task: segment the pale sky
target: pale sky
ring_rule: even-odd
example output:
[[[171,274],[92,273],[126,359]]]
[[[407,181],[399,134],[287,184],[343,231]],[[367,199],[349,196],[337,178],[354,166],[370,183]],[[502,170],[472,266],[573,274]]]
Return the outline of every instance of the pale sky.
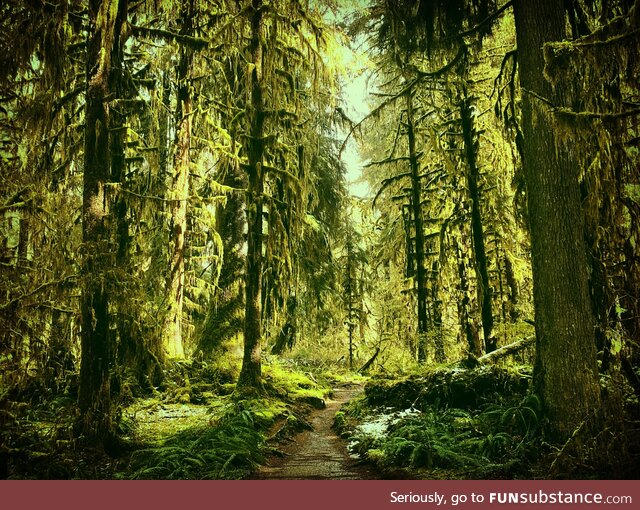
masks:
[[[342,74],[343,86],[342,103],[341,107],[347,116],[354,122],[359,122],[370,110],[366,100],[373,89],[369,81],[371,65],[363,48],[359,50],[353,50],[343,45],[337,53],[342,61],[340,67],[344,70]],[[352,135],[342,154],[342,158],[347,170],[347,181],[349,192],[353,195],[364,198],[370,195],[369,187],[366,183],[356,182],[360,179],[363,162],[358,151],[357,144]]]
[[[357,123],[360,120],[368,113],[369,109],[366,102],[367,95],[369,93],[365,74],[361,74],[351,80],[345,87],[343,97],[344,104],[343,109],[350,119]],[[347,171],[347,181],[349,192],[353,195],[363,198],[368,196],[370,192],[368,184],[361,182],[356,182],[361,176],[362,166],[363,162],[357,148],[357,144],[353,137],[351,137],[342,155],[342,159],[345,164]]]

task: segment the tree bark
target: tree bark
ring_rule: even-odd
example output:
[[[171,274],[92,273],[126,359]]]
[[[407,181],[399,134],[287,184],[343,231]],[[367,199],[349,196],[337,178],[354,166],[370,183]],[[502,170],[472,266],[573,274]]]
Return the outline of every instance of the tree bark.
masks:
[[[169,270],[166,283],[167,301],[167,308],[163,334],[163,343],[165,354],[170,358],[184,358],[182,323],[185,277],[185,236],[187,228],[187,207],[189,194],[190,154],[192,127],[192,103],[190,78],[193,59],[193,50],[187,46],[182,46],[178,68],[176,138],[173,170],[170,187],[172,195],[170,210],[170,243]],[[193,31],[192,20],[194,13],[194,2],[191,0],[182,6],[181,18],[183,23],[181,34],[191,36]]]
[[[516,307],[518,304],[518,287],[512,260],[509,254],[503,250],[503,257],[505,272],[505,277],[508,289],[508,311],[511,322],[515,322],[519,315]]]
[[[466,341],[469,353],[476,357],[482,356],[482,347],[479,336],[472,323],[469,314],[469,305],[470,301],[469,290],[469,283],[467,273],[467,267],[461,241],[456,241],[456,250],[459,282],[458,289],[462,295],[457,304],[459,321],[461,329],[461,335]]]
[[[264,175],[262,167],[264,150],[264,123],[265,119],[262,78],[262,50],[263,13],[261,0],[253,0],[252,8],[250,54],[253,67],[249,77],[250,102],[248,108],[249,135],[247,142],[248,163],[247,167],[248,177],[247,217],[248,227],[245,284],[246,299],[245,306],[244,350],[242,367],[237,387],[261,391],[263,387],[261,373],[261,298],[263,255],[263,207]]]
[[[432,266],[433,275],[431,278],[430,292],[431,296],[431,325],[433,329],[433,337],[435,361],[438,363],[444,363],[446,360],[446,355],[444,343],[443,326],[443,318],[442,303],[439,297],[440,264],[436,261]]]
[[[531,234],[536,336],[536,360],[534,370],[534,385],[543,402],[549,425],[549,436],[565,441],[586,420],[591,420],[600,408],[600,400],[594,331],[594,321],[589,297],[587,260],[578,180],[579,170],[570,153],[576,148],[563,146],[556,140],[550,112],[547,106],[531,93],[551,99],[557,105],[563,105],[561,83],[554,91],[544,77],[543,45],[547,42],[563,40],[565,33],[565,19],[562,0],[515,0],[515,14],[520,80],[522,91],[523,164],[527,188],[529,226]]]
[[[428,327],[427,300],[426,273],[424,265],[425,253],[425,244],[422,211],[421,187],[418,158],[416,148],[412,91],[408,91],[406,95],[407,129],[411,178],[411,203],[415,234],[415,250],[418,327],[417,331],[418,339],[418,361],[422,363],[426,360],[427,353],[426,338]]]
[[[82,220],[83,250],[82,273],[84,279],[81,294],[81,363],[78,401],[81,414],[81,431],[89,439],[106,441],[114,435],[110,389],[110,375],[115,351],[110,333],[109,298],[109,273],[113,262],[109,255],[110,201],[104,186],[110,181],[111,161],[109,135],[109,77],[111,66],[111,51],[114,43],[119,0],[91,0],[89,4],[89,23],[86,68],[87,89],[85,111],[85,133]]]
[[[490,352],[496,348],[496,341],[492,336],[493,324],[492,299],[492,291],[489,280],[488,263],[484,241],[483,223],[480,207],[480,195],[478,185],[479,170],[476,159],[476,150],[474,138],[474,129],[469,98],[465,95],[460,106],[462,128],[467,164],[467,175],[468,191],[471,202],[471,229],[474,249],[476,278],[478,287],[478,298],[481,314],[485,348],[485,352]]]

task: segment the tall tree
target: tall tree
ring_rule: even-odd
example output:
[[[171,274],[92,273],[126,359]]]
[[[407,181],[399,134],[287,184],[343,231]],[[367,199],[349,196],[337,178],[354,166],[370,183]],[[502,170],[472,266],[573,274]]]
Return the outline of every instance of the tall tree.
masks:
[[[471,231],[472,235],[476,270],[479,302],[481,310],[482,326],[484,335],[485,351],[490,352],[496,349],[496,340],[493,336],[492,290],[489,278],[488,263],[485,245],[485,238],[481,208],[481,196],[479,188],[479,171],[476,152],[477,144],[477,133],[474,128],[474,121],[471,108],[470,99],[465,88],[465,92],[460,105],[460,119],[464,143],[464,148],[467,167],[467,180],[468,192],[471,203]]]
[[[184,358],[184,351],[182,329],[184,295],[185,297],[185,244],[187,228],[187,213],[191,159],[191,145],[193,113],[191,86],[193,58],[193,49],[184,43],[180,48],[180,55],[177,70],[177,103],[174,154],[172,171],[170,181],[170,211],[169,266],[167,274],[166,289],[167,308],[163,332],[163,344],[166,354],[172,358]],[[180,17],[181,23],[180,36],[192,37],[195,12],[195,0],[189,0],[182,3]]]
[[[546,98],[556,104],[564,104],[564,90],[560,82],[554,87],[545,79],[543,47],[546,43],[563,40],[566,35],[564,0],[518,0],[514,3],[520,83],[522,94],[523,166],[527,186],[528,215],[531,234],[536,336],[535,389],[543,399],[551,433],[561,439],[569,437],[583,422],[593,420],[600,407],[600,394],[596,356],[594,321],[589,295],[588,274],[579,183],[579,167],[572,156],[573,148],[561,145],[556,137],[549,107],[541,98]]]
[[[250,9],[250,24],[251,36],[249,50],[249,61],[251,65],[248,88],[250,97],[247,107],[247,114],[249,129],[247,144],[248,203],[247,212],[248,231],[245,288],[246,295],[245,302],[244,351],[242,367],[238,382],[239,387],[261,388],[261,342],[262,334],[261,311],[261,300],[263,261],[263,213],[264,173],[263,166],[265,109],[263,93],[264,83],[263,55],[264,33],[262,0],[253,0]]]
[[[416,287],[417,296],[418,338],[418,361],[423,363],[426,359],[426,338],[428,325],[427,308],[426,270],[425,265],[425,246],[422,205],[422,188],[420,170],[416,145],[416,130],[413,100],[413,92],[410,88],[405,97],[406,101],[406,124],[411,186],[411,196],[410,200],[413,221],[415,241]]]
[[[83,236],[83,257],[82,270],[83,282],[81,300],[81,349],[82,353],[80,373],[79,405],[82,416],[82,430],[87,437],[106,440],[115,433],[112,413],[110,377],[115,350],[110,329],[109,300],[110,275],[113,263],[109,250],[111,210],[111,199],[107,186],[111,179],[110,127],[110,74],[112,66],[112,52],[120,37],[119,29],[123,25],[121,16],[126,15],[126,8],[121,8],[120,0],[90,0],[89,5],[89,25],[87,37],[85,127],[82,218]]]
[[[261,341],[264,328],[263,321],[268,324],[286,304],[290,287],[295,287],[295,243],[301,236],[309,198],[307,191],[312,174],[308,164],[314,151],[307,145],[318,139],[305,134],[322,124],[320,118],[326,116],[326,97],[321,97],[319,91],[321,86],[330,82],[325,66],[317,53],[323,43],[323,27],[316,10],[307,2],[268,3],[254,0],[237,17],[245,26],[248,43],[242,42],[246,70],[241,93],[245,99],[241,107],[242,130],[238,133],[243,145],[244,167],[247,177],[246,209],[247,229],[247,248],[245,280],[245,317],[243,362],[237,388],[261,389]]]

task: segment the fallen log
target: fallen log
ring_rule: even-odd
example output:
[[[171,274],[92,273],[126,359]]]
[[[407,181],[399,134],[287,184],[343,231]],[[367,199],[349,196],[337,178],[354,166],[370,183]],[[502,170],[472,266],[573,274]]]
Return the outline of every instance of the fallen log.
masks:
[[[370,367],[377,357],[380,352],[380,348],[378,347],[377,347],[375,352],[371,358],[356,372],[360,373],[363,373]]]
[[[477,358],[476,360],[478,364],[489,363],[501,358],[518,352],[531,345],[535,340],[535,334],[516,341]]]

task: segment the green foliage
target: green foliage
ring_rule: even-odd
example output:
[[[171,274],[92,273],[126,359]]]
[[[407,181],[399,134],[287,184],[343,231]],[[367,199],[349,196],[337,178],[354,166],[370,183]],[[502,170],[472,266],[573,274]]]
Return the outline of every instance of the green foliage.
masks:
[[[539,397],[533,393],[521,400],[498,404],[489,404],[478,417],[483,423],[484,429],[501,430],[507,432],[512,436],[529,438],[535,436],[539,431],[542,412],[542,404]]]
[[[263,437],[256,429],[253,414],[246,409],[225,420],[214,427],[196,428],[180,433],[169,439],[160,448],[149,448],[136,451],[131,457],[130,468],[133,472],[130,477],[136,479],[237,479],[254,469],[262,459],[263,451]]]
[[[330,387],[318,381],[310,371],[301,371],[292,361],[280,360],[272,356],[264,367],[264,372],[265,380],[268,391],[286,400],[323,399],[330,391]]]
[[[423,412],[407,414],[403,417],[391,415],[390,424],[382,433],[375,435],[363,433],[364,425],[378,415],[369,416],[362,424],[356,427],[351,437],[351,447],[353,451],[377,463],[384,469],[407,468],[414,470],[426,470],[447,471],[449,475],[481,477],[525,474],[529,463],[535,456],[541,439],[536,433],[540,412],[533,409],[540,401],[531,395],[523,400],[494,406],[488,411],[468,411],[457,409],[447,409],[429,408]],[[347,420],[342,415],[341,422]]]
[[[542,406],[538,396],[527,393],[527,384],[521,385],[522,374],[513,368],[483,367],[474,370],[446,367],[442,367],[424,374],[397,380],[373,380],[367,385],[365,398],[355,400],[343,407],[336,417],[336,427],[343,436],[350,437],[352,450],[387,470],[400,468],[412,470],[414,476],[434,476],[427,474],[415,474],[424,470],[441,473],[435,476],[458,477],[521,476],[530,468],[529,464],[536,459],[541,443],[541,428]]]

